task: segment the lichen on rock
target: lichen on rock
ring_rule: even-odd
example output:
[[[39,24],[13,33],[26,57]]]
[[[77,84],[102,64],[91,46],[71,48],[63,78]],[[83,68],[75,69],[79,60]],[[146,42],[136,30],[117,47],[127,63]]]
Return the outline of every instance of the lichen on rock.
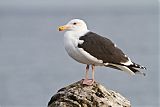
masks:
[[[63,88],[62,88],[54,95],[52,97],[48,104],[48,107],[131,107],[130,101],[129,101],[121,95],[118,93],[112,90],[107,89],[103,86],[100,84],[96,82],[94,82],[94,84],[90,86],[84,85],[83,86],[82,81],[78,81],[78,82],[72,84]]]

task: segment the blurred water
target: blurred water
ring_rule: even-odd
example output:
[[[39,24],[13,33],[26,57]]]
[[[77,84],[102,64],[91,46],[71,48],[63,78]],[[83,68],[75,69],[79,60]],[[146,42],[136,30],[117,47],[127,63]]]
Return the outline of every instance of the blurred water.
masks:
[[[147,67],[146,78],[140,75],[134,76],[108,68],[102,67],[97,67],[95,76],[97,81],[103,84],[103,85],[120,93],[130,100],[133,106],[138,107],[158,107],[158,69],[158,16],[154,9],[143,10],[139,11],[135,10],[126,10],[124,11],[120,9],[110,10],[109,9],[103,10],[90,10],[86,11],[82,10],[76,11],[72,10],[60,10],[62,11],[54,10],[50,11],[38,10],[34,11],[30,10],[20,10],[0,11],[0,82],[0,107],[41,107],[45,107],[53,94],[60,88],[79,80],[83,78],[85,73],[85,65],[80,64],[71,59],[64,50],[63,41],[63,33],[57,31],[57,27],[66,23],[73,18],[78,18],[85,19],[90,29],[98,33],[111,39],[131,57],[134,61]]]

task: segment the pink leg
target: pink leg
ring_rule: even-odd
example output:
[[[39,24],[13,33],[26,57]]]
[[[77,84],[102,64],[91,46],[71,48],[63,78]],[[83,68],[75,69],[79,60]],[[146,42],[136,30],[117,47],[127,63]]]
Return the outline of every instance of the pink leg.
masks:
[[[94,75],[95,69],[95,65],[92,65],[92,79],[94,83]]]
[[[85,80],[84,78],[82,83],[88,85],[88,84],[90,80],[89,81],[88,77],[89,65],[87,65],[86,68]]]
[[[89,66],[88,64],[86,68],[86,73],[84,81],[83,79],[83,84],[88,85],[92,85],[94,82],[94,67],[96,66],[92,65],[92,79],[88,79],[88,76]]]
[[[89,65],[86,66],[86,70],[85,79],[89,80],[88,79],[88,77]]]

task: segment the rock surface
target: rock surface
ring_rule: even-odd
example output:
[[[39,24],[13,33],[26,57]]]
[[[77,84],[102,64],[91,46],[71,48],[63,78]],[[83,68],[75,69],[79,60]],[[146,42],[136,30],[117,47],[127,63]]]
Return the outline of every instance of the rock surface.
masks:
[[[83,85],[81,80],[77,82],[72,84],[63,88],[62,88],[53,96],[52,97],[48,104],[48,107],[131,107],[130,101],[129,101],[121,95],[118,93],[114,91],[107,89],[103,86],[100,84],[96,82],[91,86]]]

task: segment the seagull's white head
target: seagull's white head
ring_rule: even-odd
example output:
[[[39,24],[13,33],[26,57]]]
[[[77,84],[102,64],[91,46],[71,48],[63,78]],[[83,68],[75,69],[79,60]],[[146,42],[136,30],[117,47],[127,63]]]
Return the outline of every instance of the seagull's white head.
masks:
[[[87,28],[87,27],[86,23],[82,20],[78,19],[74,19],[70,21],[65,25],[59,27],[59,31],[65,31],[63,30],[69,31],[82,32],[89,30]]]

